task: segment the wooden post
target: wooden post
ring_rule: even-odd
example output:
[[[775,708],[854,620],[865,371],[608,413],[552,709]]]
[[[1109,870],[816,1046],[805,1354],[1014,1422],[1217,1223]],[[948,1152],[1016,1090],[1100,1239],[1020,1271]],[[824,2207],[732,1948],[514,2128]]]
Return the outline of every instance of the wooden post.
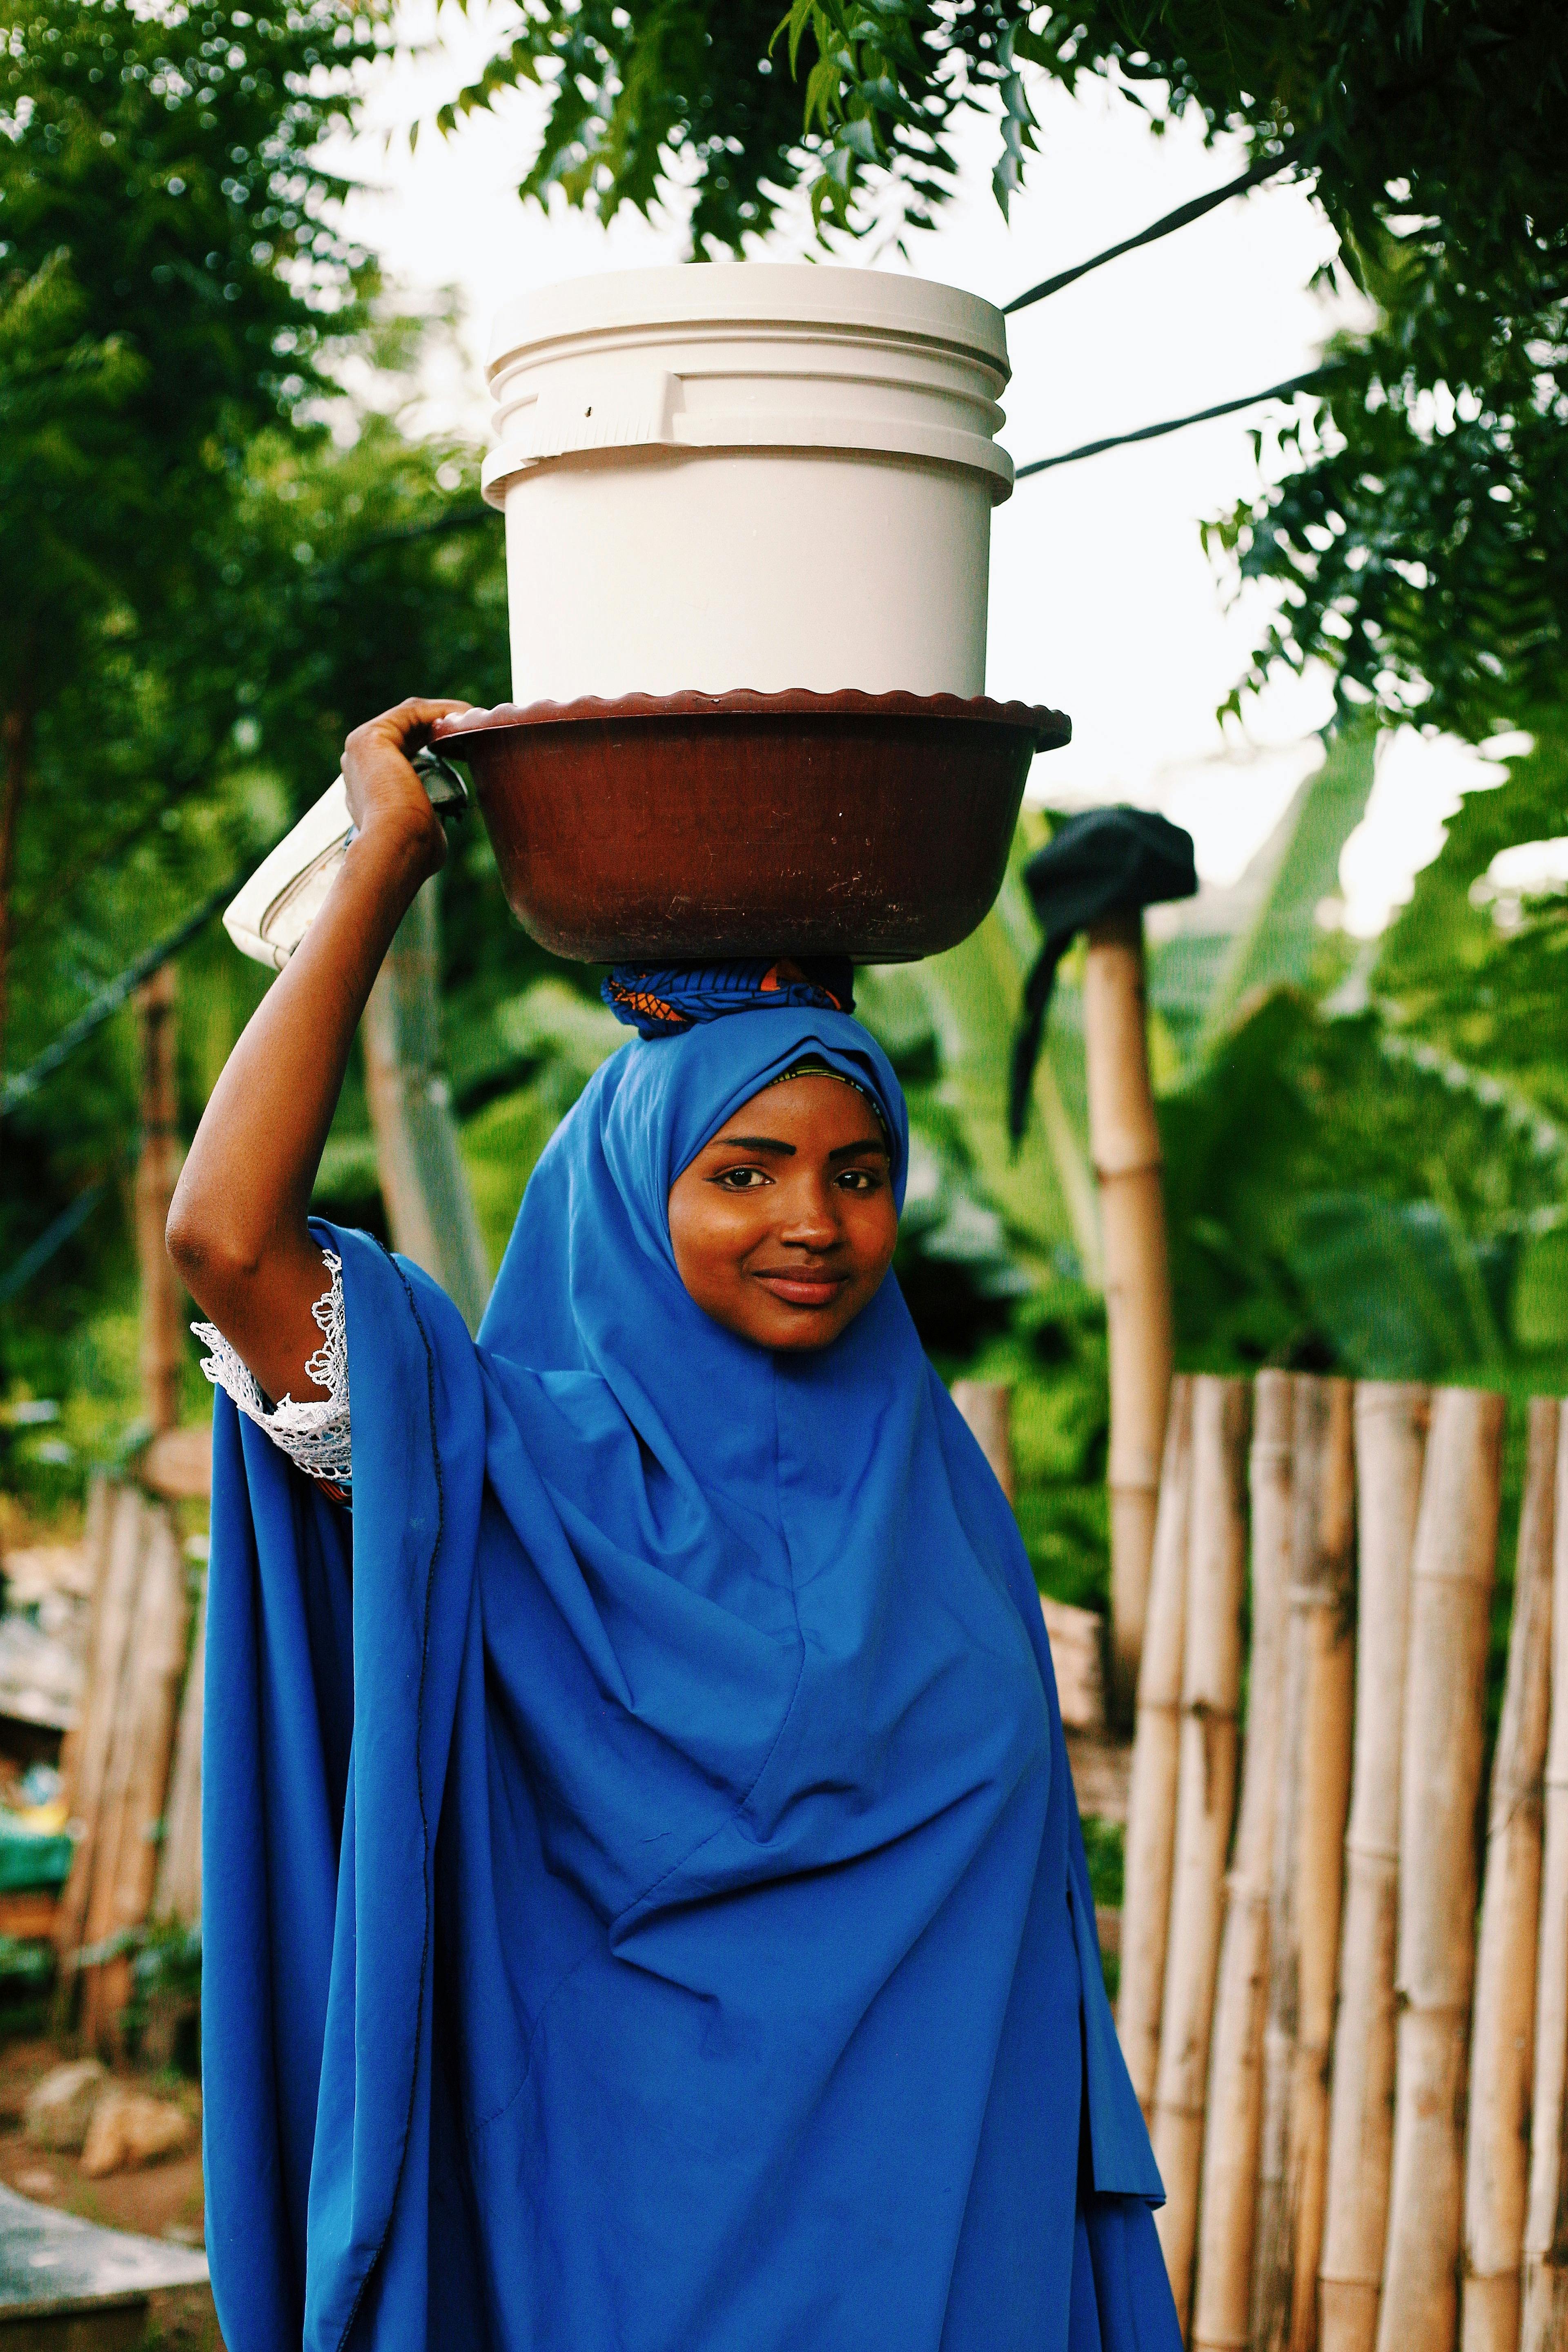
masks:
[[[1016,1482],[1011,1437],[1012,1383],[1006,1381],[960,1380],[952,1383],[952,1401],[979,1444],[1010,1504],[1015,1498]]]
[[[1110,1410],[1108,1479],[1110,1523],[1112,1705],[1123,1717],[1136,1688],[1148,1607],[1163,1443],[1173,1362],[1173,1328],[1160,1139],[1149,1075],[1142,918],[1131,909],[1089,929],[1083,997],[1089,1140],[1099,1189],[1108,1328]]]
[[[155,1505],[149,1513],[149,1533],[142,1580],[119,1697],[107,1783],[102,1846],[89,1913],[88,1939],[91,1946],[141,1926],[148,1916],[158,1865],[158,1833],[164,1813],[181,1675],[185,1664],[187,1609],[182,1558],[166,1507]],[[130,1960],[122,1954],[85,1971],[80,2024],[85,2046],[118,2043],[120,2019],[132,1992]]]
[[[1560,1411],[1556,1399],[1539,1396],[1531,1402],[1525,1486],[1518,1542],[1507,1675],[1489,1797],[1487,1855],[1478,1947],[1468,2109],[1464,2274],[1461,2310],[1462,2352],[1518,2352],[1521,2310],[1521,2262],[1529,2169],[1529,2142],[1542,1853],[1543,1780],[1549,1726],[1556,1466]]]
[[[1180,1376],[1173,1383],[1164,1452],[1148,1618],[1139,1675],[1136,1731],[1131,1768],[1126,1838],[1118,2030],[1132,2083],[1146,2117],[1152,2114],[1157,2074],[1174,1847],[1191,1481],[1192,1383]]]
[[[1429,1391],[1416,1385],[1363,1382],[1355,1392],[1359,1564],[1353,1789],[1345,1847],[1345,1906],[1332,2075],[1327,2198],[1321,2270],[1321,2352],[1373,2352],[1383,2268],[1391,2164],[1396,2015],[1394,1991],[1403,1711],[1412,1565],[1430,1404]]]
[[[1349,1797],[1354,1663],[1352,1632],[1354,1479],[1352,1391],[1348,1381],[1302,1377],[1294,1395],[1294,1528],[1270,1910],[1270,2009],[1266,2040],[1264,2121],[1253,2284],[1253,2333],[1258,2352],[1307,2352],[1315,2341],[1329,2123],[1328,2076],[1338,1963],[1344,1836]]]
[[[1234,1816],[1247,1534],[1246,1480],[1248,1394],[1246,1381],[1203,1376],[1193,1383],[1192,1484],[1175,1850],[1152,2140],[1168,2201],[1156,2212],[1156,2224],[1184,2334],[1190,2308],[1212,2021],[1224,1905],[1224,1880]]]
[[[100,1825],[115,1727],[115,1713],[140,1585],[151,1511],[135,1487],[122,1486],[113,1490],[104,1569],[91,1620],[80,1723],[73,1738],[71,1779],[67,1794],[72,1814],[82,1825],[67,1885],[58,1908],[55,1934],[59,1961],[60,2012],[68,2011],[75,1989],[76,1953],[87,1937],[88,1913],[101,1858]]]
[[[141,1290],[141,1370],[143,1417],[153,1433],[174,1428],[178,1423],[181,1371],[184,1345],[184,1293],[166,1251],[164,1233],[182,1157],[178,1134],[174,967],[165,963],[136,992],[141,1046],[141,1146],[135,1189],[135,1214]]]
[[[1233,1864],[1228,1878],[1215,2004],[1200,2210],[1200,2241],[1192,2336],[1193,2352],[1244,2352],[1249,2341],[1249,2308],[1268,1993],[1268,1941],[1283,1664],[1285,1602],[1289,1578],[1292,1530],[1292,1377],[1284,1371],[1265,1370],[1256,1377],[1250,1454],[1252,1633],[1242,1795]]]
[[[1394,2158],[1377,2352],[1447,2351],[1456,2341],[1462,2225],[1463,2119],[1476,1927],[1475,1828],[1485,1738],[1484,1692],[1498,1525],[1503,1400],[1480,1391],[1442,1390],[1434,1402],[1414,1557],[1403,1742],[1397,1990],[1402,2003],[1398,2022]]]
[[[206,1605],[206,1586],[203,1580],[174,1745],[164,1811],[164,1832],[160,1851],[152,1916],[174,1918],[192,1926],[199,1924],[201,1914],[201,1793]]]
[[[1560,1415],[1553,1570],[1550,1732],[1545,1774],[1545,1822],[1536,2005],[1529,2185],[1525,2229],[1521,2352],[1558,2352],[1568,2340],[1568,1414]]]
[[[420,889],[402,923],[367,1003],[363,1027],[367,1097],[376,1138],[381,1181],[395,1247],[441,1283],[472,1330],[477,1328],[489,1294],[489,1274],[441,1069],[438,924],[436,877]]]

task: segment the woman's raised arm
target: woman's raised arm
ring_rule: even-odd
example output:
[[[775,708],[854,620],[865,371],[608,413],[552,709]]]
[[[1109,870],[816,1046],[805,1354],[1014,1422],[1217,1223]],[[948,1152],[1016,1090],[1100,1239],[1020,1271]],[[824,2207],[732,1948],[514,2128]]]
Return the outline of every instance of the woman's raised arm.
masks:
[[[459,701],[412,698],[353,731],[345,745],[342,771],[358,834],[319,916],[245,1030],[213,1091],[174,1197],[166,1232],[169,1253],[192,1295],[273,1399],[308,1397],[316,1387],[305,1366],[321,1340],[310,1309],[324,1289],[321,1254],[306,1225],[310,1198],[359,1019],[395,929],[420,886],[445,860],[444,831],[409,761],[438,716],[469,707]]]

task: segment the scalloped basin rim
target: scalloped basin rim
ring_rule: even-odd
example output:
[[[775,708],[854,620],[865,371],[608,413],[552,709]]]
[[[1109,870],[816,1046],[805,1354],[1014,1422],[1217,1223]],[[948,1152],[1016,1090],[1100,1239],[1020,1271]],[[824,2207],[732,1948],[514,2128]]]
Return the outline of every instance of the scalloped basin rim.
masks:
[[[945,695],[735,691],[508,705],[446,717],[431,730],[444,751],[468,761],[507,898],[527,932],[552,952],[584,961],[662,963],[746,953],[807,955],[845,950],[864,963],[900,961],[941,951],[972,932],[994,901],[1004,876],[1026,775],[1035,754],[1068,741],[1071,723],[1053,709]]]
[[[752,689],[733,689],[716,694],[689,689],[665,696],[635,693],[613,698],[587,697],[563,703],[545,699],[524,706],[508,703],[438,719],[432,729],[432,740],[458,751],[462,736],[523,727],[563,726],[711,717],[802,719],[844,717],[988,724],[1031,732],[1039,750],[1063,747],[1071,740],[1071,718],[1050,707],[944,694],[922,696],[902,691],[874,694],[853,688],[825,694],[800,688],[771,693]]]

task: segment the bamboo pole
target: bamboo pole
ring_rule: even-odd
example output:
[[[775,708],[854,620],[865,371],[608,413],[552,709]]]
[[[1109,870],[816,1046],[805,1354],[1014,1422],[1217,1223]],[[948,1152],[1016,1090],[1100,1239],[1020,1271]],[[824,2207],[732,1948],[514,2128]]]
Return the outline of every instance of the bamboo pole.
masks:
[[[1435,1397],[1414,1555],[1403,1738],[1397,1985],[1399,1999],[1394,2155],[1377,2352],[1451,2352],[1457,2335],[1463,2187],[1463,2116],[1476,1924],[1475,1826],[1484,1747],[1484,1691],[1498,1523],[1503,1400],[1480,1391],[1444,1390]]]
[[[1300,1378],[1294,1396],[1294,1519],[1269,1934],[1270,2003],[1265,2046],[1264,2121],[1253,2277],[1253,2336],[1260,2352],[1304,2352],[1315,2343],[1329,2120],[1328,2074],[1337,1976],[1344,1838],[1349,1796],[1354,1664],[1352,1633],[1354,1476],[1352,1390],[1347,1381]]]
[[[1568,2340],[1568,1414],[1560,1414],[1554,1540],[1550,1731],[1544,1785],[1545,1824],[1536,2004],[1529,2185],[1524,2239],[1521,2352],[1560,2352]]]
[[[1359,1563],[1353,1784],[1345,1852],[1345,1894],[1338,2020],[1334,2036],[1327,2197],[1320,2279],[1321,2352],[1373,2352],[1383,2267],[1391,2162],[1396,2016],[1395,1989],[1402,1725],[1412,1564],[1430,1404],[1430,1391],[1417,1385],[1363,1382],[1355,1393]]]
[[[159,1860],[158,1838],[168,1789],[181,1675],[185,1663],[187,1603],[179,1547],[166,1507],[154,1511],[134,1630],[131,1678],[124,1695],[129,1767],[109,1895],[107,1934],[111,1937],[143,1925],[151,1906]],[[89,1974],[84,1991],[82,2031],[85,2043],[119,2039],[120,2020],[132,1992],[131,1961],[123,1952]]]
[[[1556,1399],[1542,1397],[1531,1402],[1524,1496],[1519,1533],[1507,1675],[1491,1783],[1470,2052],[1465,2193],[1465,2263],[1461,2307],[1462,2352],[1518,2352],[1521,2313],[1521,2262],[1529,2169],[1529,2141],[1542,1852],[1543,1780],[1549,1726],[1556,1465],[1560,1413]]]
[[[60,1792],[68,1815],[73,1809],[89,1697],[90,1663],[100,1623],[113,1514],[113,1498],[118,1492],[100,1471],[92,1476],[89,1488],[81,1549],[90,1573],[90,1594],[87,1643],[87,1665],[80,1705],[63,1738],[59,1759]]]
[[[1185,2332],[1191,2299],[1212,2020],[1224,1906],[1224,1880],[1234,1818],[1247,1532],[1245,1480],[1249,1394],[1246,1381],[1204,1376],[1193,1386],[1192,1479],[1175,1846],[1152,2143],[1167,2197],[1155,2220],[1181,2326]]]
[[[174,1743],[153,1911],[154,1917],[174,1917],[188,1925],[199,1924],[201,1914],[201,1788],[206,1611],[206,1585],[203,1580]]]
[[[141,1297],[141,1369],[143,1417],[153,1433],[172,1428],[178,1423],[181,1370],[185,1340],[184,1295],[165,1244],[165,1228],[182,1158],[178,1134],[174,968],[165,963],[137,992],[142,1055],[141,1113],[142,1137],[135,1187],[135,1217]]]
[[[113,1491],[102,1583],[91,1629],[79,1738],[73,1753],[73,1774],[69,1795],[72,1814],[81,1824],[70,1873],[57,1915],[55,1937],[60,1965],[60,2005],[68,2008],[74,1985],[75,1955],[85,1936],[87,1916],[101,1851],[101,1816],[115,1723],[115,1712],[140,1580],[150,1512],[135,1487],[121,1486]]]
[[[1157,2070],[1174,1845],[1187,1553],[1191,1486],[1192,1383],[1181,1376],[1173,1382],[1165,1444],[1145,1644],[1140,1666],[1136,1730],[1131,1764],[1126,1838],[1118,2031],[1131,2080],[1146,2118],[1152,2112]]]
[[[1012,1382],[965,1379],[953,1381],[951,1393],[954,1403],[977,1442],[1010,1504],[1016,1494],[1016,1477],[1011,1435]]]
[[[1172,1313],[1160,1138],[1149,1076],[1142,917],[1133,908],[1089,928],[1083,992],[1089,1141],[1099,1190],[1108,1329],[1110,1426],[1108,1474],[1111,1547],[1111,1694],[1113,1706],[1123,1716],[1137,1685],[1150,1591],[1163,1444],[1173,1360]]]
[[[1268,2003],[1268,1939],[1284,1641],[1284,1616],[1291,1553],[1293,1382],[1289,1373],[1265,1370],[1255,1382],[1253,1433],[1249,1459],[1252,1627],[1242,1791],[1234,1859],[1228,1879],[1215,2015],[1200,2211],[1200,2240],[1192,2336],[1193,2352],[1243,2352],[1249,2341],[1249,2300],[1262,2096],[1263,2038]]]
[[[436,877],[419,890],[400,926],[366,1006],[363,1027],[367,1101],[376,1139],[379,1172],[395,1246],[442,1284],[469,1326],[476,1330],[489,1290],[489,1275],[441,1066],[438,919]]]

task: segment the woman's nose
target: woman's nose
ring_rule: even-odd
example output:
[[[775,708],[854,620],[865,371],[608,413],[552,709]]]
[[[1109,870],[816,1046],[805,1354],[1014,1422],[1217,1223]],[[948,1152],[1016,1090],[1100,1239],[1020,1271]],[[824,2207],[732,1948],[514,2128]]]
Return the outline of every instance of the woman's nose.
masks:
[[[820,1250],[833,1245],[840,1236],[840,1224],[832,1197],[824,1186],[805,1188],[788,1202],[785,1215],[779,1229],[780,1239],[789,1244]]]

